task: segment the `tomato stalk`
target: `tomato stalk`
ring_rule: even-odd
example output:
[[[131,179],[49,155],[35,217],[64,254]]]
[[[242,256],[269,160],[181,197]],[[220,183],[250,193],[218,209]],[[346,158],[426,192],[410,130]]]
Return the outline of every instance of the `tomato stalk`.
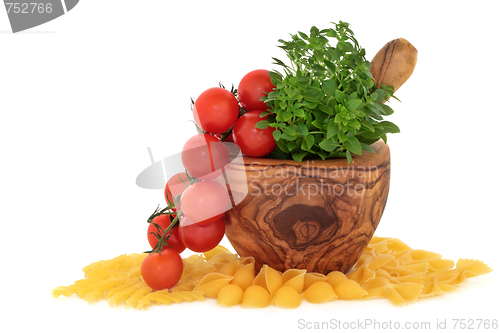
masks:
[[[234,125],[228,130],[228,131],[222,134],[221,135],[220,141],[223,142],[232,134]]]
[[[153,249],[149,251],[145,251],[145,253],[152,253],[156,252],[160,253],[164,246],[169,247],[167,241],[171,236],[171,232],[174,227],[178,224],[179,220],[179,214],[182,214],[182,211],[175,211],[171,210],[175,207],[174,203],[169,201],[169,205],[165,208],[161,209],[161,210],[157,207],[154,212],[147,220],[147,222],[152,224],[157,228],[157,233],[152,233],[157,237],[158,241],[156,245]],[[162,235],[161,232],[162,228],[157,224],[153,222],[154,218],[162,215],[170,215],[171,224],[164,230]],[[173,218],[172,215],[177,215]]]

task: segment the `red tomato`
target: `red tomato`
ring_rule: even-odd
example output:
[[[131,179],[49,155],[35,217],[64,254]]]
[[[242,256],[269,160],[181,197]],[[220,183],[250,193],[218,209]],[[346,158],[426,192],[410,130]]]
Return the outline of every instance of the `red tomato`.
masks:
[[[178,226],[176,226],[170,230],[170,236],[167,240],[168,247],[173,249],[180,254],[184,251],[186,247],[184,245],[180,239],[178,232]],[[147,236],[149,243],[152,249],[157,245],[158,241],[156,234],[158,233],[158,229],[151,223],[149,223]],[[169,215],[161,215],[154,218],[152,222],[159,225],[161,229],[160,235],[161,233],[163,236],[163,232],[171,223]],[[167,248],[164,245],[163,249]]]
[[[209,180],[195,183],[186,189],[181,197],[181,208],[184,216],[194,223],[206,224],[221,218],[228,208],[229,199],[226,189],[220,184],[214,181]]]
[[[268,70],[260,69],[249,72],[243,77],[239,84],[237,92],[239,101],[241,105],[245,110],[250,111],[256,110],[265,111],[268,109],[267,105],[259,99],[267,94],[264,94],[271,92],[276,87],[271,82]]]
[[[175,250],[168,248],[158,253],[153,253],[147,256],[143,261],[141,265],[141,271],[142,277],[148,286],[156,290],[160,290],[174,287],[179,281],[183,272],[183,261],[179,254]]]
[[[182,163],[190,175],[196,178],[204,180],[213,179],[222,174],[223,169],[229,162],[229,154],[227,149],[224,144],[220,140],[213,136],[208,134],[197,134],[188,140],[183,147],[181,155]]]
[[[178,195],[182,193],[189,183],[189,182],[185,173],[178,173],[171,177],[167,182],[164,193],[166,202],[169,205],[169,201],[174,202],[174,198]],[[173,211],[176,211],[176,208],[172,208]],[[179,204],[175,202],[176,206]]]
[[[255,127],[256,123],[267,118],[267,117],[260,118],[261,111],[251,111],[246,113],[237,120],[233,129],[233,133],[234,143],[238,145],[243,154],[253,157],[262,157],[268,155],[275,149],[277,145],[274,139],[273,134],[274,128],[270,127],[263,129],[259,129]]]
[[[217,246],[223,238],[225,231],[225,224],[222,217],[217,220],[207,224],[193,223],[183,216],[182,216],[180,220],[179,232],[182,242],[191,250],[195,252],[205,252],[210,250]]]
[[[229,91],[220,87],[216,87],[205,90],[196,100],[193,109],[193,116],[196,123],[203,131],[214,134],[221,134],[229,130],[239,116],[239,106],[238,101],[234,95]]]

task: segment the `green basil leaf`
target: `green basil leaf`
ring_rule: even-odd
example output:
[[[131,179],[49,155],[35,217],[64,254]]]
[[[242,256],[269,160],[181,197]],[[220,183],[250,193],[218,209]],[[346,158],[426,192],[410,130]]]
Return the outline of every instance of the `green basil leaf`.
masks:
[[[335,72],[336,70],[336,69],[335,65],[331,62],[327,60],[324,60],[325,65],[329,68],[327,69],[330,69],[331,72]],[[333,95],[332,93],[331,95]]]
[[[283,132],[281,135],[281,139],[288,141],[292,141],[296,140],[296,136],[292,136],[287,134]]]
[[[362,119],[361,123],[361,127],[368,130],[368,131],[373,132],[376,130],[374,128],[366,119]]]
[[[350,152],[348,151],[346,151],[346,157],[349,165],[352,161],[352,156]]]
[[[273,131],[273,136],[275,141],[279,141],[281,137],[282,132],[279,130],[277,129]]]
[[[309,153],[307,152],[298,152],[300,153],[296,153],[292,154],[292,157],[294,161],[298,162],[302,162],[302,159]]]
[[[326,152],[319,150],[320,151],[316,151],[316,153],[322,160],[326,160],[328,154]]]
[[[300,123],[298,124],[296,129],[299,134],[303,136],[306,136],[308,134],[308,130],[305,124],[304,123]]]
[[[290,152],[289,151],[287,147],[287,143],[283,140],[280,140],[276,142],[278,147],[282,151],[286,153]]]
[[[283,111],[281,117],[284,122],[286,122],[290,120],[293,116],[293,114],[290,110],[286,109],[288,110]]]
[[[387,121],[383,121],[379,123],[379,124],[383,126],[384,130],[388,133],[400,133],[400,130],[398,126],[391,122]]]
[[[342,91],[337,89],[335,92],[335,97],[338,103],[342,103],[344,101],[345,97],[344,91],[343,93]]]
[[[375,152],[371,146],[363,142],[361,142],[361,146],[362,150],[368,151],[373,153]]]
[[[393,109],[390,106],[383,104],[381,105],[384,111],[384,113],[383,114],[387,116],[388,115],[390,115],[394,113]]]
[[[298,145],[296,141],[292,141],[287,143],[287,147],[289,151],[292,151],[298,147]]]
[[[280,94],[280,92],[275,90],[273,91],[272,91],[267,94],[267,98],[269,99],[273,99],[277,98]]]
[[[318,119],[314,119],[316,120],[313,120],[311,124],[317,128],[320,129],[324,128],[323,127],[322,121]]]
[[[334,111],[332,110],[334,109],[326,105],[319,105],[318,108],[325,113],[331,115],[333,115]]]
[[[333,53],[332,58],[331,60],[335,61],[339,60],[342,54],[339,48],[338,47],[336,48],[335,49]]]
[[[347,110],[351,111],[355,110],[362,104],[362,100],[358,99],[352,99],[348,101],[346,105]]]
[[[339,130],[337,134],[338,138],[339,138],[339,142],[343,143],[344,142],[346,141],[348,137],[346,133],[342,130]]]
[[[308,39],[308,35],[304,33],[299,31],[298,33],[302,38],[307,40]]]
[[[321,86],[322,90],[327,94],[333,96],[335,96],[337,86],[335,82],[331,80],[327,80],[326,82],[325,80]]]
[[[258,122],[257,122],[255,126],[256,128],[261,129],[265,129],[269,127],[269,122],[267,120],[263,120]]]
[[[303,106],[306,108],[311,109],[315,109],[317,107],[317,103],[311,102],[306,100],[306,101],[303,102]],[[306,96],[303,97],[306,99]]]
[[[288,126],[284,128],[284,133],[290,136],[296,136],[297,134],[297,133],[294,127],[290,126]]]
[[[319,145],[323,150],[330,152],[334,150],[338,147],[338,144],[336,143],[330,138],[331,139],[326,139],[320,142]]]
[[[385,94],[383,90],[382,89],[378,89],[373,93],[371,94],[372,98],[374,98],[377,103],[378,103],[382,102],[384,98],[384,94]]]
[[[302,144],[302,149],[306,150],[310,150],[314,144],[314,137],[312,135],[309,135],[305,136],[303,141]]]
[[[339,127],[336,123],[332,122],[330,122],[327,127],[327,133],[326,138],[329,139],[338,134]]]

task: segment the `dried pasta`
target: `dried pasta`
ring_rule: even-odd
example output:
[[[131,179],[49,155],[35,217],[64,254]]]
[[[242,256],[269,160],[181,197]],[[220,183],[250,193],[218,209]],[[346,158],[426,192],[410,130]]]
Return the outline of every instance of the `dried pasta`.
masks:
[[[304,288],[304,286],[306,270],[290,269],[283,273],[282,278],[283,286],[290,286],[296,290],[299,294]]]
[[[112,306],[124,305],[138,309],[146,309],[153,305],[170,305],[184,302],[203,301],[207,298],[217,299],[217,304],[226,307],[240,305],[245,308],[250,307],[262,308],[272,304],[278,307],[289,308],[299,307],[303,298],[310,303],[326,303],[336,299],[345,300],[362,300],[374,298],[386,298],[395,305],[408,305],[420,299],[453,292],[469,278],[489,273],[492,269],[479,260],[459,259],[456,263],[452,260],[442,258],[441,254],[419,249],[413,249],[403,242],[394,238],[373,237],[352,270],[346,274],[336,271],[331,272],[326,275],[299,269],[290,269],[282,273],[265,264],[256,274],[254,257],[241,257],[220,246],[202,254],[195,254],[183,259],[184,269],[179,283],[170,290],[152,290],[143,280],[139,269],[147,253],[121,255],[111,259],[98,261],[83,268],[84,278],[76,281],[72,285],[56,287],[52,291],[52,296],[56,298],[61,296],[68,297],[75,295],[91,303],[104,299]]]
[[[270,304],[271,296],[267,290],[263,287],[259,285],[252,285],[247,288],[244,292],[242,302],[242,307],[251,308],[262,308],[266,307]]]
[[[354,280],[347,279],[340,282],[334,287],[334,290],[339,299],[346,300],[351,300],[360,299],[369,293]]]
[[[255,278],[252,285],[257,285],[263,287],[272,297],[276,291],[283,285],[283,280],[281,272],[278,271],[272,268],[267,265],[263,265],[260,271]]]
[[[295,308],[299,307],[302,300],[302,295],[300,295],[296,288],[292,286],[288,285],[284,285],[278,289],[275,293],[272,300],[272,304],[273,304],[279,307],[286,308]]]
[[[324,281],[319,281],[314,283],[306,289],[303,293],[305,298],[308,302],[317,304],[326,302],[338,298],[332,286],[328,283]]]
[[[255,277],[254,261],[243,265],[242,264],[234,274],[233,279],[229,282],[232,284],[238,285],[242,290],[246,290],[248,287],[252,285]]]
[[[218,294],[217,300],[217,304],[223,306],[228,307],[237,305],[241,303],[243,299],[243,295],[244,291],[241,287],[235,284],[229,284],[223,287],[222,287]]]

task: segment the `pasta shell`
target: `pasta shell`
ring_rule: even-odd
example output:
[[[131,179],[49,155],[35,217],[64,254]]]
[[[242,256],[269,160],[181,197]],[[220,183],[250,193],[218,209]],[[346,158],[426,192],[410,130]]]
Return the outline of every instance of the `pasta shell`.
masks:
[[[230,283],[233,284],[238,285],[242,290],[246,290],[250,285],[251,286],[255,278],[254,268],[254,264],[252,261],[252,263],[242,266],[234,273],[234,277],[231,281]]]
[[[217,301],[217,305],[228,307],[236,305],[241,303],[243,299],[243,294],[244,292],[242,288],[237,285],[233,284],[229,284],[223,287],[222,287],[218,294]]]
[[[330,284],[334,289],[336,285],[341,282],[348,279],[345,274],[339,271],[333,271],[329,273],[328,272],[326,282]]]
[[[211,250],[208,251],[203,253],[203,254],[207,261],[211,259],[214,255],[221,253],[226,253],[231,254],[231,253],[228,249],[221,245],[217,245],[216,247]]]
[[[290,270],[285,271],[282,276],[282,280],[283,286],[290,286],[294,288],[298,293],[302,292],[304,288],[304,280],[306,272],[306,270],[292,269],[288,269]]]
[[[242,302],[242,307],[247,308],[253,307],[257,308],[261,308],[269,306],[271,298],[269,292],[264,288],[258,285],[252,285],[247,288],[244,292]]]
[[[295,287],[284,285],[278,289],[275,293],[273,297],[272,303],[278,307],[287,308],[295,308],[299,307],[302,299],[302,296],[297,291]]]
[[[332,286],[328,283],[324,281],[318,281],[313,284],[303,293],[305,298],[308,302],[317,304],[326,302],[338,298]]]
[[[304,285],[303,289],[305,290],[309,288],[313,283],[320,281],[327,281],[328,279],[328,277],[322,274],[318,273],[311,272],[307,272],[304,277]]]
[[[339,299],[346,300],[352,300],[359,299],[368,294],[368,292],[359,285],[356,281],[347,279],[342,281],[335,285],[334,290],[337,295]]]
[[[272,268],[267,265],[263,265],[260,271],[253,281],[253,285],[258,285],[262,287],[268,291],[272,297],[276,291],[282,286],[283,282],[281,273]]]
[[[233,276],[238,269],[239,267],[239,265],[237,261],[233,261],[223,265],[219,271],[219,273],[230,276]]]
[[[205,275],[194,289],[195,290],[199,290],[204,292],[204,296],[208,298],[217,298],[218,293],[222,287],[228,284],[234,278],[231,276],[227,276],[223,274],[217,273],[210,273]]]

